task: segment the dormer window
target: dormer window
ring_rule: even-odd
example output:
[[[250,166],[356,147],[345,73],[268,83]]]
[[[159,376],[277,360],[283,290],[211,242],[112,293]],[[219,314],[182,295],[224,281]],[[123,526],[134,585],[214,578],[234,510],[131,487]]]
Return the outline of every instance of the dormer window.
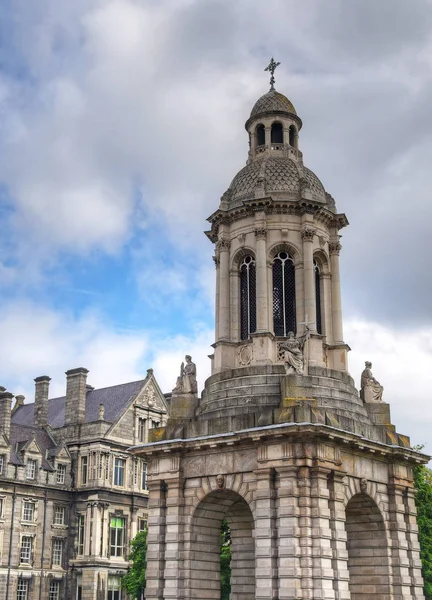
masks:
[[[5,465],[5,457],[4,455],[0,455],[0,475],[2,475],[4,471]]]
[[[264,125],[260,124],[259,124],[256,129],[256,133],[257,145],[260,146],[265,145],[265,129]]]
[[[57,469],[57,475],[56,480],[57,484],[63,484],[65,483],[66,473],[66,465],[64,464],[58,464]]]
[[[272,124],[271,131],[271,143],[282,144],[283,144],[283,127],[281,123],[277,122],[276,122]]]
[[[37,461],[33,459],[28,459],[26,469],[26,479],[33,480],[35,479],[36,473]]]

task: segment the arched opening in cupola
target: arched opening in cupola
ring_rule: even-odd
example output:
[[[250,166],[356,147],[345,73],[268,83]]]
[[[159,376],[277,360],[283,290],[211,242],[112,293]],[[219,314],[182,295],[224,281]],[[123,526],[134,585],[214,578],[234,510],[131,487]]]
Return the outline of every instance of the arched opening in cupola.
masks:
[[[276,122],[272,124],[271,131],[271,143],[283,143],[283,127],[281,123],[277,122]]]
[[[240,327],[241,339],[245,340],[249,338],[251,333],[256,332],[256,271],[255,260],[253,256],[247,254],[244,258],[240,266]]]
[[[287,337],[289,332],[296,333],[296,303],[295,280],[295,270],[293,258],[285,251],[280,251],[274,258],[272,267],[273,283],[273,310],[274,332],[276,336]]]
[[[294,126],[292,124],[289,128],[289,145],[294,148],[296,148],[296,130]]]
[[[265,128],[263,124],[259,124],[256,128],[256,132],[257,146],[260,146],[265,145]]]
[[[323,308],[322,301],[322,291],[321,270],[318,262],[314,259],[314,269],[315,289],[316,311],[316,329],[318,334],[323,334],[322,319]]]

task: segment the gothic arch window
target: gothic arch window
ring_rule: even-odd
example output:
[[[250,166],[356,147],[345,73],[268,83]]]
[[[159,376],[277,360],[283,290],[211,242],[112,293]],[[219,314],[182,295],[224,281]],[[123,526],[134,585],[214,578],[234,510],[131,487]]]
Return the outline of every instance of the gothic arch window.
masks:
[[[289,145],[292,147],[296,147],[296,130],[294,126],[290,126],[289,131]]]
[[[283,143],[283,127],[281,123],[277,122],[276,122],[272,124],[271,131],[271,143]]]
[[[315,290],[316,312],[316,327],[318,335],[323,333],[322,322],[322,309],[321,286],[321,273],[320,268],[316,260],[314,260],[314,268]]]
[[[240,318],[241,340],[249,339],[250,334],[256,331],[256,267],[254,258],[250,255],[244,257],[240,267]]]
[[[257,144],[258,146],[265,145],[265,129],[264,125],[260,124],[256,127],[256,134]]]
[[[296,333],[296,314],[295,291],[295,271],[293,258],[285,251],[280,251],[274,258],[272,267],[273,275],[273,309],[274,331],[275,335],[286,337],[290,331]]]

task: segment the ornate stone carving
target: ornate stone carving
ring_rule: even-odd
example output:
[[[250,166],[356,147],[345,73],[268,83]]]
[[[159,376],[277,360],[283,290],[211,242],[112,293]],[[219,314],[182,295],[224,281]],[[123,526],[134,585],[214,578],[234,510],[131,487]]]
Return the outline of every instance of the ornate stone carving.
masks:
[[[238,240],[240,245],[243,246],[245,244],[246,234],[244,233],[242,233],[238,235]]]
[[[105,407],[103,403],[100,403],[98,412],[99,412],[98,416],[99,420],[104,420],[104,417]]]
[[[180,370],[180,374],[177,380],[176,386],[173,390],[173,394],[197,394],[196,364],[192,362],[192,358],[189,354],[185,356],[186,364],[182,362]]]
[[[221,474],[220,474],[216,476],[216,485],[218,489],[223,489],[224,487],[225,481],[225,477]]]
[[[246,366],[250,364],[253,358],[253,350],[251,344],[247,344],[242,346],[238,349],[238,358],[239,362],[242,366]]]
[[[266,239],[267,235],[267,229],[265,228],[258,228],[254,230],[254,232],[256,239]]]
[[[304,375],[304,359],[302,350],[300,346],[300,342],[296,339],[293,332],[289,332],[287,340],[280,343],[279,350],[284,352],[284,359],[286,371],[286,374],[291,374],[295,373],[300,375]]]
[[[340,251],[342,248],[341,244],[338,242],[329,242],[329,253],[331,254],[335,254],[339,255]]]
[[[361,378],[361,387],[360,396],[364,402],[369,403],[377,403],[382,402],[383,386],[374,378],[371,370],[372,364],[371,362],[367,361],[365,363],[365,368],[362,373]]]
[[[361,478],[360,483],[360,489],[363,494],[365,494],[367,493],[367,489],[368,481],[366,478]]]
[[[216,255],[215,255],[212,257],[215,264],[215,268],[217,269],[220,265],[220,260],[218,256]]]
[[[313,241],[314,236],[316,231],[314,228],[307,227],[303,229],[301,233],[301,237],[303,241]]]
[[[230,250],[231,242],[228,240],[224,239],[220,239],[216,244],[216,248],[217,252],[228,251]]]

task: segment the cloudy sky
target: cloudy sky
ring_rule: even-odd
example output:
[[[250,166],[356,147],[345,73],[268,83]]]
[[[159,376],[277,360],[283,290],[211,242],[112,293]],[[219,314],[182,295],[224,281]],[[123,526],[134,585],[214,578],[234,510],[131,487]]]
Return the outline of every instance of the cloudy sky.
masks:
[[[268,90],[268,76],[263,70],[272,54],[279,62],[276,88],[290,97],[303,121],[300,143],[306,165],[316,172],[352,224],[344,232],[341,260],[346,340],[351,346],[350,370],[357,382],[365,360],[372,360],[374,374],[385,387],[385,400],[391,403],[394,424],[432,454],[432,314],[431,237],[432,203],[429,177],[432,152],[432,6],[428,0],[306,0],[65,0],[19,1],[0,4],[0,384],[31,399],[34,376],[51,375],[53,395],[64,391],[64,371],[81,365],[90,369],[89,382],[96,387],[140,379],[151,366],[165,392],[172,389],[183,354],[190,352],[198,366],[201,386],[208,374],[213,330],[214,270],[211,245],[202,233],[223,192],[247,158],[247,138],[243,126],[256,99]]]

